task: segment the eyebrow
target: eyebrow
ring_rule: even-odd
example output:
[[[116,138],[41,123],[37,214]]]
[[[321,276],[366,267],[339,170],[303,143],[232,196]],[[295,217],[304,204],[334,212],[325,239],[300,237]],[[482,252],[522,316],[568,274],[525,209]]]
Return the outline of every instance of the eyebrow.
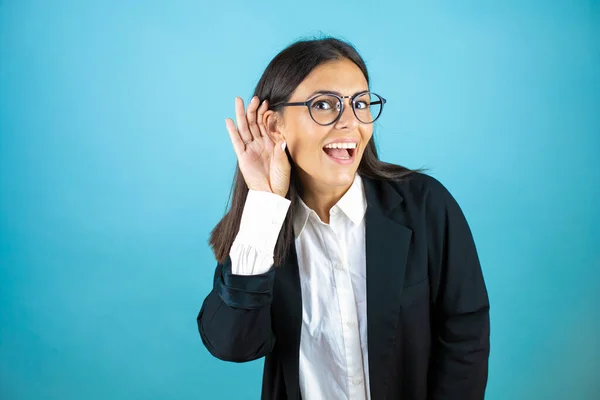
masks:
[[[340,92],[332,90],[317,90],[309,95],[307,98],[312,98],[316,95],[321,94],[334,94],[339,96],[343,96]],[[360,93],[367,91],[369,91],[369,89],[362,89],[364,90],[360,90],[352,94],[351,96],[354,96]]]

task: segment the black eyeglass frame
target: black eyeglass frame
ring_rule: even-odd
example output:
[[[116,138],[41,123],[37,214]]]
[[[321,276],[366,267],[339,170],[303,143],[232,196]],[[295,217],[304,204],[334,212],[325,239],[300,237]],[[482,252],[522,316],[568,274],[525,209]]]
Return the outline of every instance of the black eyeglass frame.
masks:
[[[269,108],[274,109],[286,106],[307,106],[310,115],[314,122],[321,126],[328,126],[336,123],[341,117],[343,113],[345,105],[343,99],[347,98],[351,99],[351,104],[353,112],[358,121],[365,124],[373,124],[381,115],[385,104],[387,100],[381,96],[371,91],[365,91],[352,95],[342,96],[329,92],[323,92],[319,93],[312,98],[304,102],[297,102],[279,103],[272,106]],[[336,97],[341,105],[338,115],[332,122],[325,124],[320,123],[316,121],[312,114],[311,107],[313,102],[322,95],[328,95]],[[363,122],[357,115],[355,107],[355,99],[367,93],[374,95],[381,100],[373,102],[369,104],[381,104],[381,108],[379,112],[379,115],[370,122]]]

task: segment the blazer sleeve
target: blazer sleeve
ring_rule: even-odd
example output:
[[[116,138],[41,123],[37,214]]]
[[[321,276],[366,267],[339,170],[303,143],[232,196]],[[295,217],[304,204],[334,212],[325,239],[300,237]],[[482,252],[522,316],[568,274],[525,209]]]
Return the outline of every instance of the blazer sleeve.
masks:
[[[218,264],[215,271],[213,287],[211,291],[205,299],[197,318],[198,329],[204,345],[213,356],[226,361],[243,362],[254,360],[264,356],[273,350],[275,340],[271,323],[271,307],[275,272],[273,266],[265,273],[254,275],[235,275],[231,273],[231,260],[229,256],[224,264]]]
[[[488,364],[490,345],[489,299],[473,237],[464,215],[456,201],[441,183],[433,179],[426,202],[429,233],[429,271],[432,282],[432,352],[429,377],[429,400],[480,400],[484,398],[488,375]]]

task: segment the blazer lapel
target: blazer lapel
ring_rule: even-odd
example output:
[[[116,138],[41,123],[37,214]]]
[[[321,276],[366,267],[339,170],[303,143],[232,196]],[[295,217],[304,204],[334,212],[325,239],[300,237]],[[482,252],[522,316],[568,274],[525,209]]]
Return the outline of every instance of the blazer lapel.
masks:
[[[369,368],[371,398],[376,399],[385,398],[389,370],[392,366],[389,359],[393,354],[400,316],[402,292],[407,257],[412,231],[393,219],[393,211],[402,201],[402,197],[386,181],[376,181],[363,178],[367,202],[366,221],[366,251],[367,321]]]

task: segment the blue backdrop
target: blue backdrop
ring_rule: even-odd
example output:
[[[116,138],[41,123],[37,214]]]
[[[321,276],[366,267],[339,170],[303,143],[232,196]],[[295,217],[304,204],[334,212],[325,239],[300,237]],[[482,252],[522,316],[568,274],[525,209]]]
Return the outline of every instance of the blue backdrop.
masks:
[[[424,166],[447,186],[460,203],[472,227],[490,293],[492,337],[488,399],[599,399],[600,265],[600,1],[411,2],[390,0],[377,2],[187,1],[1,1],[0,6],[0,399],[258,399],[260,390],[263,360],[240,365],[216,360],[203,348],[194,319],[211,285],[215,262],[206,242],[210,231],[223,214],[236,161],[223,121],[232,115],[235,95],[248,99],[265,66],[278,51],[298,38],[329,34],[351,41],[366,59],[372,76],[372,88],[389,100],[375,133],[383,159],[414,168]]]

